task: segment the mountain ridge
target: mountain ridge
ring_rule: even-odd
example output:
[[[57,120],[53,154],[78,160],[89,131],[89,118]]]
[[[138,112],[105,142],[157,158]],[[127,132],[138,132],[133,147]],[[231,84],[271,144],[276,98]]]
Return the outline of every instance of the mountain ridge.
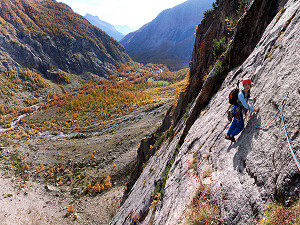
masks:
[[[191,58],[191,53],[194,43],[194,36],[196,25],[201,22],[204,11],[210,8],[213,1],[204,2],[199,0],[190,0],[172,8],[162,11],[155,19],[141,27],[138,31],[133,32],[125,36],[120,42],[125,48],[127,53],[134,59],[141,62],[163,63],[174,69],[179,69],[185,67],[187,67]]]
[[[124,35],[117,30],[115,26],[109,23],[102,20],[100,20],[98,16],[94,16],[90,14],[86,14],[84,17],[92,24],[97,27],[101,29],[107,33],[110,36],[114,38],[118,41],[119,41],[126,35]]]
[[[51,76],[47,71],[55,70],[59,69],[69,73],[79,74],[83,75],[89,73],[96,74],[96,77],[102,77],[116,72],[118,63],[125,63],[131,60],[129,56],[124,52],[124,48],[116,41],[108,36],[106,33],[92,25],[85,19],[79,15],[73,12],[71,8],[65,4],[54,1],[47,0],[41,1],[25,1],[14,0],[10,1],[1,1],[1,7],[0,14],[2,27],[1,38],[1,52],[3,56],[0,64],[3,72],[4,70],[21,66],[33,68],[39,71],[50,78]]]
[[[126,35],[134,31],[135,31],[135,30],[131,28],[127,25],[115,25],[115,28],[125,36]]]

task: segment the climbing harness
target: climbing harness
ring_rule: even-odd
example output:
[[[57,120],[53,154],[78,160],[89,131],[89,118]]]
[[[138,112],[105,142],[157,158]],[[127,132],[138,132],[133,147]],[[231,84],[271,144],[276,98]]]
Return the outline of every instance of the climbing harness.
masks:
[[[288,93],[287,93],[284,98],[281,104],[282,105],[278,107],[278,111],[271,121],[265,126],[261,127],[257,127],[254,123],[251,116],[251,112],[250,114],[249,112],[251,120],[254,126],[258,129],[263,129],[269,126],[275,119],[279,113],[280,112],[283,125],[285,133],[289,146],[291,153],[296,164],[300,172],[300,165],[295,155],[289,139],[287,132],[286,127],[284,122],[283,111],[285,104],[285,102],[288,96]]]
[[[239,82],[238,80],[236,88],[231,91],[229,95],[229,102],[230,104],[227,111],[227,117],[230,123],[235,116],[240,117],[240,113],[242,113],[244,109],[246,110],[243,106],[241,102],[239,101],[238,96],[240,91],[239,88]],[[245,98],[249,99],[250,97],[250,90],[246,98],[246,94],[244,90],[242,90],[244,97]],[[248,84],[249,82],[251,83],[250,79],[248,78],[244,80],[243,79],[243,84]],[[237,106],[237,111],[235,114],[234,111],[234,106]],[[238,119],[239,121],[239,118]]]

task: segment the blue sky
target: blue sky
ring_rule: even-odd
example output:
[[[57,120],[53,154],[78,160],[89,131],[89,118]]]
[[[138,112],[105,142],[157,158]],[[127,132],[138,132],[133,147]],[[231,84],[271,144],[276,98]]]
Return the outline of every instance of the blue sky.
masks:
[[[175,6],[186,1],[187,0],[57,0],[58,2],[62,2],[68,5],[77,13],[84,16],[87,13],[97,16],[101,19],[114,25],[127,25],[132,28],[137,29],[143,25],[153,20],[159,13],[165,9],[174,7]]]

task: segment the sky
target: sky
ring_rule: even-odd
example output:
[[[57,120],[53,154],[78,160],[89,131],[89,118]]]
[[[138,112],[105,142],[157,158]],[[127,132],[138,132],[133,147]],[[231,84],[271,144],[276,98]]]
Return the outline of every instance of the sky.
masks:
[[[133,29],[137,29],[149,22],[153,20],[159,13],[165,9],[174,7],[175,6],[186,1],[187,0],[58,0],[56,1],[65,3],[71,7],[73,11],[83,16],[88,13],[92,15],[97,16],[102,20],[109,23],[113,25],[127,25]]]

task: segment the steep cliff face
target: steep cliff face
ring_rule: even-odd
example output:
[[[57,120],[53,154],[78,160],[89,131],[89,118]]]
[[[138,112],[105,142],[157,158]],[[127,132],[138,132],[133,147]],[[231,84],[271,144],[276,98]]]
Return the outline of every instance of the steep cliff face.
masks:
[[[185,224],[190,220],[189,211],[196,195],[209,195],[211,202],[217,205],[220,211],[220,218],[215,217],[226,224],[249,224],[257,221],[258,216],[266,209],[268,204],[275,201],[286,202],[300,196],[300,172],[295,164],[290,152],[280,116],[278,116],[270,126],[261,130],[255,128],[251,121],[257,126],[262,126],[269,122],[276,113],[282,101],[288,93],[283,110],[283,114],[288,134],[297,158],[300,158],[299,112],[300,100],[300,92],[298,79],[300,58],[299,50],[300,36],[300,2],[296,0],[289,0],[269,24],[261,36],[250,55],[244,60],[243,64],[229,71],[218,92],[212,97],[207,105],[193,122],[187,134],[183,135],[186,125],[184,117],[180,120],[172,138],[163,143],[162,147],[150,158],[142,173],[131,190],[129,196],[116,215],[111,224],[131,224],[134,220],[147,224]],[[244,130],[237,138],[237,142],[233,144],[224,139],[229,123],[226,116],[228,105],[228,94],[238,81],[245,77],[250,77],[254,83],[252,90],[252,96],[258,97],[255,106],[261,106],[261,111],[250,119],[248,113]],[[205,94],[206,88],[219,78],[213,69],[190,110],[188,120],[195,110],[198,112],[196,105],[200,98]],[[259,3],[263,6],[264,1],[254,0],[249,9]]]
[[[239,0],[224,0],[219,2],[219,6],[205,17],[199,25],[198,24],[196,35],[190,67],[190,76],[187,91],[183,93],[176,107],[170,111],[173,113],[168,115],[164,120],[165,126],[170,126],[171,123],[177,124],[180,119],[184,114],[188,104],[196,98],[203,85],[205,79],[204,78],[207,74],[210,66],[216,61],[215,57],[213,55],[213,41],[214,39],[218,40],[223,37],[231,38],[227,33],[227,26],[225,20],[227,18],[232,18],[236,20],[238,16],[236,12],[239,6]],[[248,24],[249,28],[251,26]]]
[[[238,18],[237,11],[240,7],[240,1],[232,0],[225,0],[219,2],[219,7],[210,14],[199,24],[193,51],[193,55],[190,66],[190,76],[188,90],[183,97],[182,104],[179,104],[175,110],[174,118],[171,118],[176,122],[183,115],[186,104],[196,98],[203,85],[205,79],[204,78],[208,73],[209,68],[216,60],[213,54],[213,39],[220,40],[223,36],[232,41],[229,52],[226,56],[226,69],[225,73],[240,65],[250,54],[260,39],[263,32],[266,27],[275,15],[279,7],[279,4],[284,4],[284,1],[250,1],[245,5],[248,9],[247,13],[244,14],[239,23],[237,23],[235,36],[232,40],[230,29],[231,25],[226,23],[226,18],[235,22]],[[199,104],[203,106],[208,102],[202,100],[204,104]],[[207,92],[208,98],[211,93]],[[218,84],[216,88],[220,88]]]
[[[213,42],[213,38],[218,40],[225,36],[229,38],[229,36],[227,33],[227,28],[225,20],[227,18],[231,18],[237,21],[237,14],[236,12],[239,6],[239,0],[225,0],[219,2],[219,7],[207,16],[198,26],[196,34],[196,38],[191,61],[190,68],[191,69],[190,74],[189,89],[196,89],[190,91],[192,98],[196,97],[203,84],[203,78],[206,74],[210,65],[216,60],[213,55],[213,50],[212,46]]]
[[[47,75],[47,70],[60,69],[67,72],[78,74],[85,74],[89,72],[101,76],[112,73],[116,71],[116,64],[120,62],[128,62],[131,58],[124,52],[124,48],[117,42],[111,38],[101,30],[95,27],[82,17],[71,10],[67,5],[50,0],[40,1],[15,0],[9,1],[3,0],[0,4],[0,26],[1,30],[0,35],[0,51],[1,55],[0,70],[4,71],[11,68],[15,68],[20,66],[33,68]]]

